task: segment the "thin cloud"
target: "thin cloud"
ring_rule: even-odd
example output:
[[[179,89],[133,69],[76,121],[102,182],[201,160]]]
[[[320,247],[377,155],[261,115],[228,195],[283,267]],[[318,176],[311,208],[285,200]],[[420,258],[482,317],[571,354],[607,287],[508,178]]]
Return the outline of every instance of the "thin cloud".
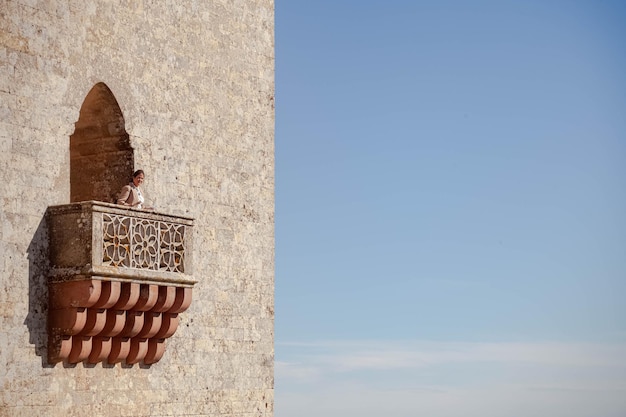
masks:
[[[274,362],[275,370],[275,374],[287,380],[312,381],[320,376],[321,369],[315,366],[311,366],[298,362],[292,363],[278,360]]]
[[[287,350],[287,356],[296,357],[308,368],[325,369],[329,372],[349,372],[363,370],[388,370],[414,368],[420,368],[453,363],[476,363],[481,362],[522,363],[559,366],[590,367],[601,367],[605,366],[626,368],[626,362],[622,360],[626,355],[626,344],[544,343],[477,343],[411,342],[384,343],[380,342],[335,341],[333,342],[287,343],[280,345],[292,348]],[[284,363],[296,367],[299,363],[290,363],[288,358]]]
[[[427,415],[431,417],[473,416],[487,417],[541,415],[556,417],[585,417],[591,415],[614,417],[626,415],[626,344],[548,343],[468,343],[434,342],[318,341],[310,343],[281,343],[277,345],[280,358],[276,367],[276,417],[334,415],[345,417],[373,417],[383,415],[406,416]]]

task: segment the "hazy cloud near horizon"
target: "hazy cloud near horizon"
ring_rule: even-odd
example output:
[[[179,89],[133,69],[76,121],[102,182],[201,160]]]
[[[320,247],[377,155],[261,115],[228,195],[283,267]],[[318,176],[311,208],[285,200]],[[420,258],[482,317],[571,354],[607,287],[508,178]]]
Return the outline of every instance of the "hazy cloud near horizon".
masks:
[[[282,401],[276,403],[276,417],[334,415],[367,417],[427,415],[433,417],[463,416],[526,417],[537,413],[554,417],[581,417],[586,416],[623,417],[626,401],[626,344],[560,343],[475,343],[414,341],[388,342],[372,341],[327,341],[314,343],[281,343],[277,348],[282,351],[281,360],[276,363],[276,388],[281,394]]]

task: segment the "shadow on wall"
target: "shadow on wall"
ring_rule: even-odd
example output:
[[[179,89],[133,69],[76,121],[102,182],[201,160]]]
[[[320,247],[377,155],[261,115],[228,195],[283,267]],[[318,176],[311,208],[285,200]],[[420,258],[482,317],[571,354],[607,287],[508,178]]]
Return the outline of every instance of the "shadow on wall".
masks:
[[[47,362],[47,322],[48,300],[48,292],[47,277],[49,269],[48,252],[48,233],[45,214],[41,220],[31,241],[27,249],[29,264],[29,311],[24,323],[27,327],[30,333],[29,342],[35,346],[35,353],[42,358],[42,367],[53,367],[54,365]]]

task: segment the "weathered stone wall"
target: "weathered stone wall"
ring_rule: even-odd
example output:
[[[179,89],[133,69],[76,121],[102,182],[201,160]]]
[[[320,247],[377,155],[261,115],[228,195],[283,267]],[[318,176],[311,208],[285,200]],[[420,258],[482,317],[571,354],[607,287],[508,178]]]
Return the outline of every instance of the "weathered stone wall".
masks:
[[[152,1],[148,0],[0,0],[0,416],[162,416],[185,415],[228,416],[271,416],[273,407],[273,153],[274,110],[273,105],[273,0]],[[47,264],[47,232],[43,216],[48,206],[70,203],[70,138],[86,95],[99,81],[106,84],[119,104],[134,153],[135,167],[146,170],[144,189],[147,199],[161,211],[195,218],[193,275],[197,280],[190,309],[181,314],[181,325],[169,341],[162,360],[151,366],[46,364]]]

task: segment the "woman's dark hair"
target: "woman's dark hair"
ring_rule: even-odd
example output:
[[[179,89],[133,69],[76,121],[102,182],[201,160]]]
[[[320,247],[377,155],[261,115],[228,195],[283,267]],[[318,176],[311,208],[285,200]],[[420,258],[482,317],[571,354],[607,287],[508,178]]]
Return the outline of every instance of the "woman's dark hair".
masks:
[[[144,171],[140,169],[140,170],[135,171],[132,176],[134,178],[136,178],[138,175],[143,174],[144,174],[145,177],[145,175]]]

